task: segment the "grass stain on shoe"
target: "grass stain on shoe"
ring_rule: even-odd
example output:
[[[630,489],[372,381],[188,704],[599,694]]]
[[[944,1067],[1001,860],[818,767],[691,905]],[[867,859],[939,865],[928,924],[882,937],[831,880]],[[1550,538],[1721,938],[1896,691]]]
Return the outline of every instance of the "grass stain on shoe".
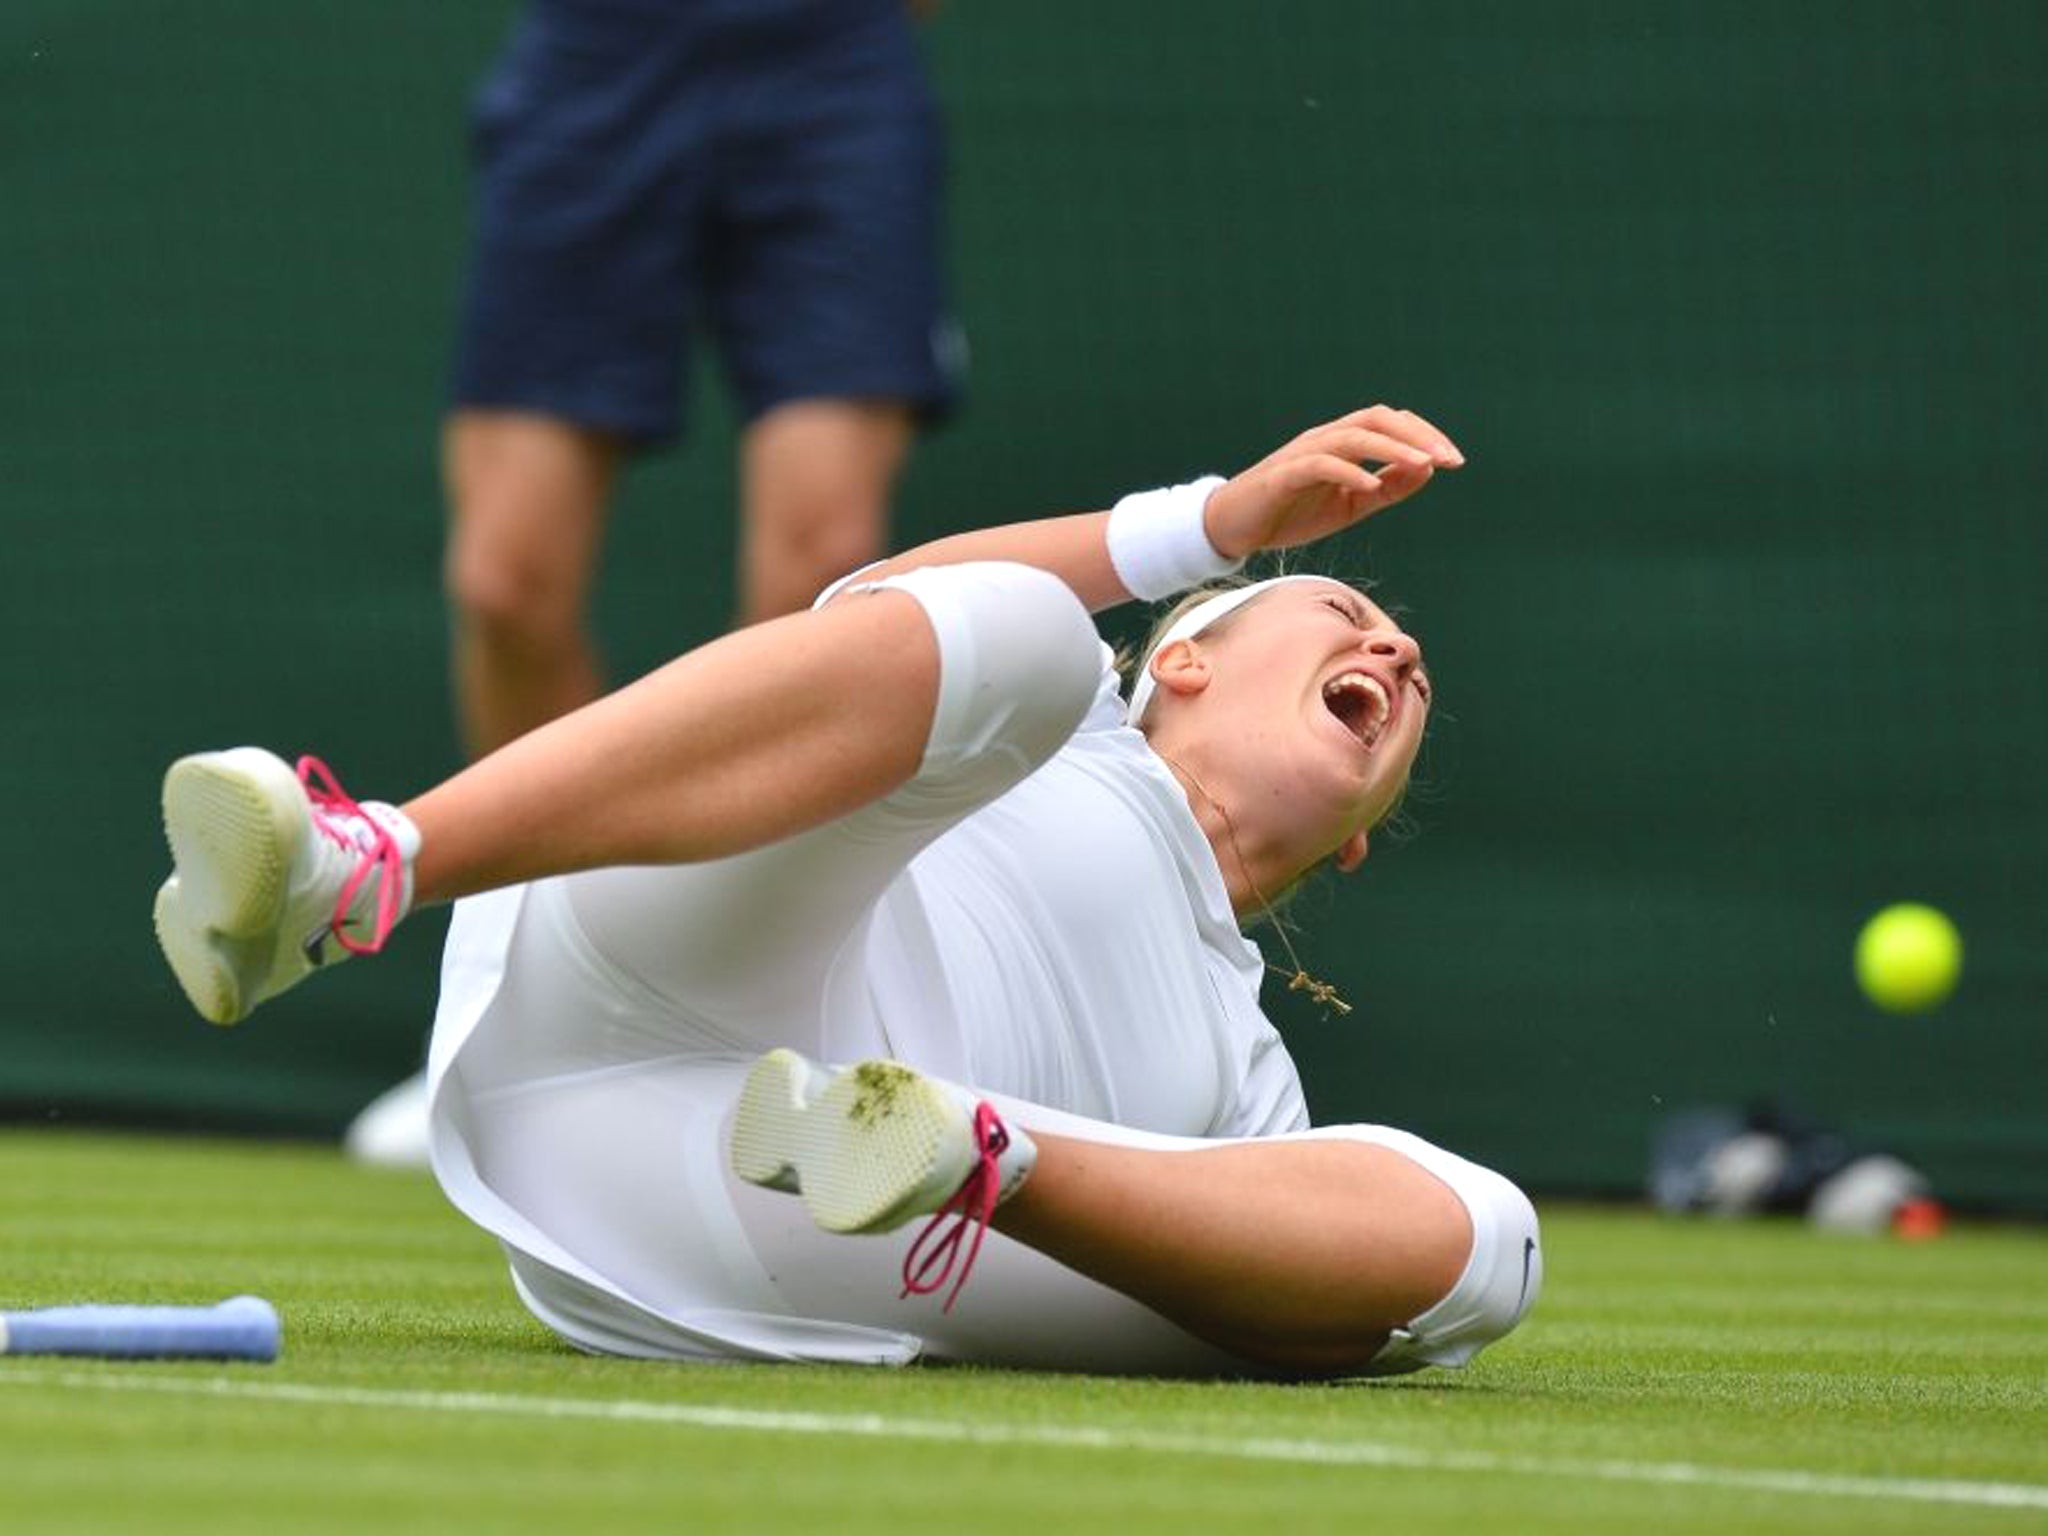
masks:
[[[856,1125],[869,1126],[895,1115],[899,1094],[907,1084],[915,1081],[916,1074],[909,1069],[892,1062],[870,1061],[859,1064],[852,1070],[857,1093],[849,1109],[849,1117]]]

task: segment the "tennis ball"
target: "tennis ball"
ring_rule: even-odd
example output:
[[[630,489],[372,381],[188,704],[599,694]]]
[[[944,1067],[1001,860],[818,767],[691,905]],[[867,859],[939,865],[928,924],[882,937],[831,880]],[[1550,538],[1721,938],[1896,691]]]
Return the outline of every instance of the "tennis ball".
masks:
[[[1961,969],[1963,947],[1956,927],[1941,911],[1923,904],[1907,902],[1887,906],[1868,921],[1859,934],[1854,951],[1854,967],[1858,983],[1873,1002],[1889,1012],[1906,1013],[1929,1010],[1944,1001],[1956,985]]]

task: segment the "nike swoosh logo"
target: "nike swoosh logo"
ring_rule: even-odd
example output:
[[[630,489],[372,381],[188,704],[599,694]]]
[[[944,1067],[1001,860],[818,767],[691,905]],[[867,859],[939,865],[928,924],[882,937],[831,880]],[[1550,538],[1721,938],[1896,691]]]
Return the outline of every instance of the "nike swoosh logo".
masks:
[[[1533,1258],[1536,1248],[1536,1241],[1532,1236],[1525,1239],[1522,1267],[1522,1276],[1516,1311],[1520,1312],[1527,1297]]]

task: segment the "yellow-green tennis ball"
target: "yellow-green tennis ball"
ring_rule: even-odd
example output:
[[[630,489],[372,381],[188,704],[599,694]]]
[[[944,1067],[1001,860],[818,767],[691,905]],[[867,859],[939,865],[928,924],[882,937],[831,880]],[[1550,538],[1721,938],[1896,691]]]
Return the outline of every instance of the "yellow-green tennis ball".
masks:
[[[1855,974],[1863,990],[1880,1008],[1897,1013],[1920,1012],[1937,1006],[1953,991],[1961,971],[1962,943],[1955,925],[1939,910],[1920,903],[1899,903],[1884,908],[1866,923],[1857,940],[1854,958]]]

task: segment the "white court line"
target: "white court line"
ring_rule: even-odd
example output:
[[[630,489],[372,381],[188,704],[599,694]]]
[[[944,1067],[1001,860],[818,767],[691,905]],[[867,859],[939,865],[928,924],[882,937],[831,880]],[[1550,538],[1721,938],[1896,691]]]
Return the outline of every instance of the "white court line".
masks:
[[[329,1406],[676,1425],[711,1430],[1154,1454],[1243,1461],[1367,1467],[1430,1472],[1490,1473],[1849,1498],[1873,1498],[2014,1509],[2048,1509],[2048,1484],[1860,1476],[1782,1469],[1755,1469],[1688,1463],[1540,1457],[1429,1449],[1363,1441],[1265,1438],[1245,1439],[1121,1429],[996,1422],[963,1423],[875,1414],[795,1412],[629,1400],[591,1400],[498,1393],[437,1392],[334,1387],[214,1377],[40,1370],[9,1365],[0,1369],[0,1384],[245,1399]]]

